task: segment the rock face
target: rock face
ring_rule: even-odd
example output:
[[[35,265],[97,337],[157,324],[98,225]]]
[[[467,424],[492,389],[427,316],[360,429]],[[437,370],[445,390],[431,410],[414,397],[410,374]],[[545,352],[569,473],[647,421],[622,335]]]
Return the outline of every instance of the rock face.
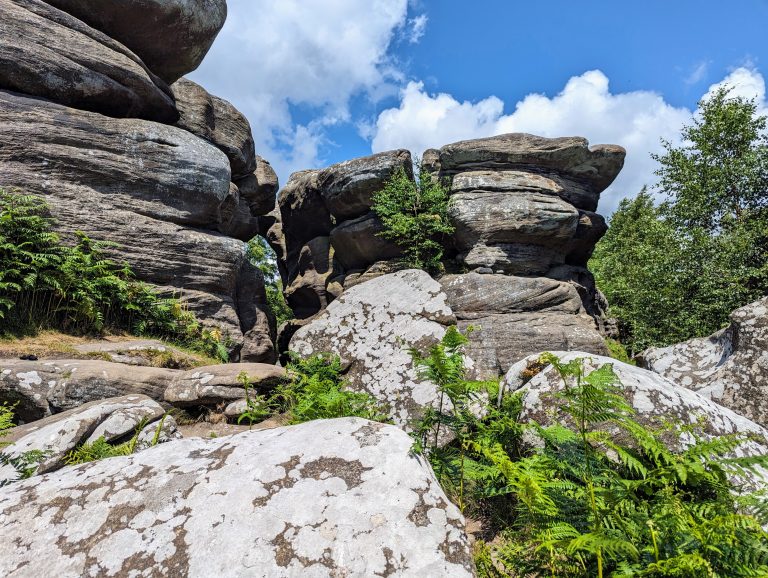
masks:
[[[136,452],[151,446],[156,434],[158,443],[180,438],[174,418],[165,414],[165,410],[155,401],[143,395],[129,395],[89,403],[72,410],[14,428],[4,440],[14,442],[3,450],[4,454],[15,457],[32,450],[44,451],[46,455],[37,466],[35,473],[39,475],[56,470],[64,466],[68,453],[80,445],[93,442],[102,437],[108,442],[117,442],[131,438],[138,433]],[[10,466],[0,467],[0,480],[14,478]],[[135,431],[142,425],[141,431]]]
[[[298,318],[307,318],[323,309],[341,293],[348,277],[362,274],[375,265],[398,258],[402,252],[397,246],[376,236],[381,229],[380,221],[370,210],[373,196],[399,168],[412,176],[412,166],[410,152],[402,150],[395,150],[340,163],[321,170],[311,170],[294,173],[280,193],[278,202],[281,214],[283,241],[285,248],[285,293],[289,304]]]
[[[620,379],[622,393],[637,413],[635,418],[645,425],[659,425],[658,420],[660,416],[676,419],[683,425],[695,425],[703,418],[702,430],[705,435],[717,436],[738,433],[750,435],[754,438],[743,443],[734,451],[737,456],[762,456],[768,453],[768,431],[759,425],[725,407],[721,406],[705,397],[653,372],[623,363],[611,358],[580,352],[553,352],[564,362],[579,358],[586,359],[585,368],[589,371],[608,363],[613,364],[614,370]],[[559,391],[564,387],[562,380],[552,366],[548,366],[526,382],[523,373],[530,363],[539,358],[538,353],[523,360],[511,367],[505,378],[504,385],[507,391],[519,391],[523,393],[521,420],[534,420],[546,426],[556,413],[556,405],[552,400],[552,393]]]
[[[140,57],[153,72],[169,83],[196,69],[206,54],[226,19],[227,9],[226,0],[50,0],[49,4],[55,6],[119,41]]]
[[[165,402],[177,407],[214,407],[244,398],[244,389],[238,378],[241,372],[245,372],[254,388],[262,392],[285,379],[285,369],[273,365],[253,363],[223,364],[184,371],[140,366],[133,366],[97,360],[81,360],[29,361],[0,359],[0,403],[18,404],[14,411],[20,420],[26,423],[78,407],[86,403],[129,394],[143,394],[156,401]]]
[[[6,92],[0,94],[0,186],[46,197],[60,232],[86,231],[91,238],[118,243],[111,251],[118,261],[128,261],[138,278],[164,287],[188,301],[191,310],[222,329],[235,343],[234,353],[249,361],[273,361],[272,333],[261,273],[248,261],[245,244],[215,231],[225,229],[235,217],[239,199],[231,193],[229,160],[219,149],[179,128],[136,119],[116,119]]]
[[[0,20],[4,23],[0,29],[0,89],[7,89],[49,99],[58,103],[117,117],[133,117],[173,123],[178,117],[170,90],[166,84],[151,72],[137,56],[121,44],[74,17],[39,0],[0,0]],[[134,4],[120,2],[112,4]]]
[[[640,357],[643,366],[764,426],[768,427],[768,328],[768,296],[732,312],[730,326],[706,338],[693,339],[683,343],[663,348],[652,348],[644,352]]]
[[[466,352],[474,360],[477,375],[489,380],[504,374],[513,363],[530,354],[549,349],[598,351],[605,351],[604,341],[596,330],[593,318],[585,313],[579,292],[572,284],[542,277],[519,277],[496,274],[469,273],[460,275],[447,275],[439,280],[460,327],[465,332],[472,327]]]
[[[443,337],[447,325],[453,324],[455,319],[439,284],[421,270],[406,270],[376,278],[350,288],[309,323],[298,329],[290,343],[290,350],[305,356],[325,352],[338,355],[347,369],[345,376],[351,389],[369,393],[389,406],[390,415],[396,424],[408,429],[414,419],[420,416],[425,406],[436,404],[439,396],[435,385],[418,378],[407,350],[409,346],[425,349]]]
[[[0,493],[0,573],[5,576],[55,575],[63,577],[93,575],[246,576],[473,576],[471,556],[462,516],[443,494],[428,464],[411,453],[412,440],[398,428],[350,418],[240,434],[229,438],[172,441],[131,456],[82,465],[15,484]]]

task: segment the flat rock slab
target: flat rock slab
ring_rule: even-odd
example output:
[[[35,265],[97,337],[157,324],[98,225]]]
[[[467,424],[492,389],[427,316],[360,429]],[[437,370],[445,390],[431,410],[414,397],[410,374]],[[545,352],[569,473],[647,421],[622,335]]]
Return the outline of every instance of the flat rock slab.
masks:
[[[152,365],[152,359],[160,355],[166,355],[174,357],[181,364],[197,365],[196,358],[178,348],[158,340],[137,339],[133,340],[109,341],[103,340],[86,343],[74,346],[76,352],[91,356],[102,356],[105,360],[130,365],[140,365],[145,366]]]
[[[708,337],[691,340],[664,348],[651,348],[641,355],[641,365],[703,395],[768,428],[768,296],[732,312],[730,326]]]
[[[139,434],[136,449],[141,450],[152,444],[156,432],[158,443],[179,437],[173,417],[165,416],[165,410],[155,401],[143,395],[130,395],[89,403],[75,409],[11,429],[2,441],[14,442],[3,450],[4,454],[17,457],[28,451],[39,450],[46,454],[35,470],[38,475],[62,468],[69,452],[84,443],[92,443],[102,437],[110,443]],[[8,466],[0,467],[0,481],[12,478],[13,470]],[[142,431],[136,431],[141,425]]]
[[[15,411],[20,420],[26,423],[57,413],[78,407],[86,403],[129,394],[143,394],[152,399],[179,407],[200,406],[214,406],[244,398],[244,389],[239,380],[240,373],[245,372],[254,388],[262,393],[287,378],[285,370],[277,366],[257,363],[225,364],[201,367],[186,371],[140,366],[132,366],[104,361],[71,359],[30,361],[0,359],[0,402],[18,403]]]
[[[304,356],[320,353],[331,353],[339,356],[348,369],[345,376],[351,389],[369,393],[389,407],[390,415],[396,424],[406,428],[420,415],[424,407],[437,403],[439,396],[436,385],[418,378],[407,348],[411,346],[424,350],[442,338],[448,325],[455,323],[455,318],[438,283],[422,270],[405,270],[379,277],[350,288],[311,321],[296,332],[290,343],[290,350]]]
[[[12,578],[43,575],[63,578],[87,576],[286,577],[367,577],[371,576],[470,577],[474,574],[463,518],[442,492],[427,462],[411,453],[412,439],[398,428],[348,417],[264,431],[255,431],[221,439],[172,441],[131,456],[82,465],[15,484],[0,491],[0,574]]]

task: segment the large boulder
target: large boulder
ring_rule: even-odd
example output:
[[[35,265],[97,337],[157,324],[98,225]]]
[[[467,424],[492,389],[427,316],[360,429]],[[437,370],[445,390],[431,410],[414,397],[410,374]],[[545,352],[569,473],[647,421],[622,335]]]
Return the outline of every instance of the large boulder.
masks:
[[[440,279],[440,284],[458,321],[459,328],[468,333],[469,343],[466,349],[468,355],[474,360],[476,373],[483,378],[492,379],[504,374],[516,362],[530,354],[545,350],[578,350],[603,354],[607,353],[604,342],[593,319],[584,311],[579,293],[573,284],[542,277],[520,277],[495,274],[470,273],[458,275],[447,275]]]
[[[768,451],[768,430],[727,408],[717,404],[705,397],[653,372],[606,357],[578,351],[553,352],[564,362],[582,358],[585,370],[590,371],[606,364],[612,364],[621,383],[620,390],[621,394],[636,412],[635,419],[644,425],[654,427],[663,426],[662,420],[675,420],[683,427],[698,427],[703,435],[714,436],[740,434],[751,437],[733,451],[736,456],[764,456]],[[540,369],[535,363],[539,357],[537,353],[522,360],[511,367],[504,380],[505,391],[522,393],[522,411],[519,419],[523,421],[535,421],[543,425],[549,425],[557,415],[557,399],[552,395],[564,389],[565,385],[558,372],[550,365]],[[538,372],[531,377],[533,366]],[[679,443],[686,443],[684,436]]]
[[[6,576],[163,575],[195,578],[249,576],[437,576],[470,577],[474,575],[470,549],[461,514],[446,498],[426,461],[411,452],[412,438],[397,428],[354,418],[315,421],[297,426],[250,432],[218,439],[193,439],[173,441],[127,457],[115,458],[71,468],[15,484],[0,493],[0,574]]]
[[[311,321],[298,329],[290,342],[290,350],[304,356],[325,352],[338,355],[346,369],[345,377],[351,389],[369,393],[388,406],[391,417],[397,425],[408,429],[426,406],[436,405],[440,397],[436,385],[418,377],[407,349],[411,345],[423,350],[441,339],[448,325],[455,323],[455,318],[438,283],[421,270],[406,270],[373,279],[350,288]]]
[[[247,374],[251,384],[258,392],[264,392],[287,379],[285,370],[279,366],[257,363],[238,363],[199,367],[187,371],[124,364],[92,359],[67,359],[31,361],[14,359],[0,359],[0,403],[19,404],[13,409],[18,418],[26,424],[50,415],[77,408],[87,403],[112,397],[140,394],[176,407],[215,407],[246,397],[240,378],[241,373]]]
[[[141,58],[152,71],[170,84],[182,76],[196,69],[209,49],[225,21],[227,13],[226,0],[48,0],[48,3],[61,9],[122,43]]]
[[[69,452],[84,444],[92,443],[101,438],[114,444],[137,436],[135,451],[140,451],[152,445],[181,437],[177,430],[175,420],[155,401],[143,395],[128,395],[120,397],[91,402],[80,407],[12,429],[2,441],[12,443],[1,451],[8,457],[18,457],[29,451],[39,451],[45,453],[41,461],[37,463],[34,470],[35,474],[42,474],[56,470],[64,466]],[[14,472],[10,465],[0,468],[0,481],[14,479]]]
[[[64,234],[82,230],[92,238],[118,244],[109,251],[119,261],[128,262],[139,279],[164,287],[186,300],[192,310],[201,315],[205,322],[220,327],[232,342],[235,356],[242,349],[246,361],[273,361],[272,332],[261,273],[249,262],[246,244],[216,232],[234,218],[239,200],[231,194],[229,160],[220,150],[183,129],[135,119],[115,119],[0,90],[0,187],[29,194],[44,195],[57,222],[56,228]]]
[[[72,16],[40,0],[0,0],[0,20],[3,24],[0,28],[0,89],[7,89],[49,99],[65,105],[118,117],[133,117],[173,123],[178,117],[173,98],[167,85],[148,70],[139,58],[124,46]],[[115,4],[134,4],[122,2]]]
[[[694,339],[664,348],[652,348],[642,353],[639,360],[643,366],[764,426],[768,427],[768,347],[768,296],[732,312],[730,325],[709,337]]]

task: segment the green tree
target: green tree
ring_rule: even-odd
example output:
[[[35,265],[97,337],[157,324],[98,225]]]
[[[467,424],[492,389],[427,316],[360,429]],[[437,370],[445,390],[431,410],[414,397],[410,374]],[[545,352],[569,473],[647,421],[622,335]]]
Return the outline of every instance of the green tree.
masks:
[[[421,172],[416,182],[401,167],[393,175],[382,190],[374,195],[372,208],[383,223],[384,229],[379,236],[393,241],[403,249],[405,263],[410,267],[423,269],[431,273],[442,271],[443,241],[444,237],[453,233],[454,228],[449,221],[447,212],[449,199],[448,191],[444,185],[430,175]]]
[[[253,264],[261,270],[264,278],[268,304],[271,310],[276,317],[278,325],[294,317],[293,313],[286,301],[283,294],[282,282],[279,276],[275,253],[264,238],[256,235],[248,244],[249,258]]]
[[[755,102],[730,95],[728,89],[720,89],[699,104],[700,112],[681,134],[683,145],[676,146],[664,141],[664,154],[653,156],[659,163],[657,190],[667,198],[657,207],[645,189],[636,199],[623,202],[611,219],[609,232],[598,245],[590,265],[622,328],[622,339],[633,353],[652,345],[664,345],[712,333],[727,323],[731,311],[768,293],[768,138],[766,134],[766,117],[758,115]]]

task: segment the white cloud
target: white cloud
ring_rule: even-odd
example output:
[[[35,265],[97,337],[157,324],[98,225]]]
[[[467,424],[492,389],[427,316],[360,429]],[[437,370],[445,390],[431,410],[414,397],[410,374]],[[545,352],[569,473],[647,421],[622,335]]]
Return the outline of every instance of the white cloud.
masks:
[[[755,68],[739,67],[733,71],[721,81],[712,85],[706,93],[705,98],[711,95],[720,87],[731,87],[730,95],[736,97],[741,97],[747,99],[755,99],[763,115],[768,112],[768,102],[766,102],[766,84],[763,76]]]
[[[697,84],[703,80],[706,76],[708,72],[710,63],[709,61],[702,61],[696,65],[688,76],[684,80],[685,83],[689,85],[693,85]]]
[[[324,143],[323,126],[350,120],[349,103],[354,94],[366,94],[375,99],[383,95],[396,93],[403,75],[390,60],[388,49],[394,37],[408,23],[408,0],[279,0],[229,0],[227,21],[201,67],[189,76],[212,93],[227,99],[246,115],[251,123],[258,152],[271,161],[284,181],[290,171],[317,165],[319,161],[319,147]],[[292,116],[289,104],[307,107],[307,116],[317,119],[299,124]]]
[[[571,78],[560,93],[553,97],[540,94],[530,94],[516,104],[513,112],[504,115],[504,103],[494,95],[478,102],[460,102],[448,94],[428,94],[421,83],[411,82],[402,90],[400,106],[381,112],[372,130],[372,148],[375,152],[397,148],[407,148],[418,155],[428,148],[436,148],[455,141],[511,132],[527,132],[549,137],[583,135],[593,144],[620,144],[628,150],[625,168],[615,182],[602,196],[600,211],[606,214],[613,212],[622,198],[636,194],[644,184],[653,184],[656,165],[649,154],[661,152],[661,137],[677,144],[681,126],[690,121],[692,110],[670,106],[659,93],[648,91],[614,93],[610,91],[608,78],[598,69]],[[732,72],[724,81],[735,87],[734,94],[756,96],[763,101],[765,97],[765,81],[757,71],[741,68]]]
[[[421,14],[410,20],[408,22],[410,29],[408,37],[410,43],[418,43],[425,33],[428,20],[428,16],[425,14]]]

